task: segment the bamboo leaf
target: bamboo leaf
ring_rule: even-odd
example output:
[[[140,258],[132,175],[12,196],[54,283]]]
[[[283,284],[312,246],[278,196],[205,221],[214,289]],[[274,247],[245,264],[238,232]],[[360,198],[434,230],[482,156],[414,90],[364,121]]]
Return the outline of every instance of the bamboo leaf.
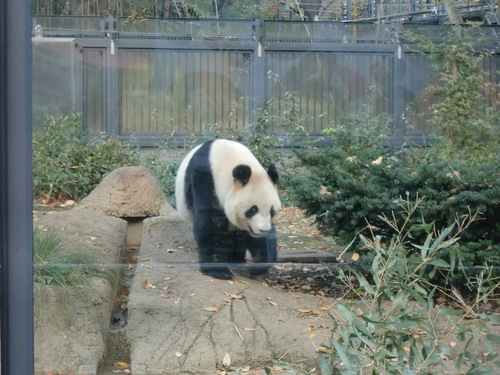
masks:
[[[438,247],[442,242],[452,231],[455,226],[455,224],[453,224],[448,227],[444,229],[438,237],[433,243],[429,250],[428,254],[429,256],[439,249],[439,247]]]
[[[449,263],[442,259],[436,258],[431,258],[428,262],[428,264],[441,268],[445,268],[447,269],[451,268],[451,265]]]
[[[328,355],[320,354],[319,357],[319,364],[320,370],[322,375],[332,375],[331,369],[330,368],[329,361],[328,361],[330,357]]]

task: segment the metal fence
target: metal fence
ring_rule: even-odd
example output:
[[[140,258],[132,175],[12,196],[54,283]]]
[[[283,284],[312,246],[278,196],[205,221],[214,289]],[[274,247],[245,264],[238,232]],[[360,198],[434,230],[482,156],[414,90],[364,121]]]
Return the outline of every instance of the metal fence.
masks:
[[[84,125],[93,131],[107,133],[126,140],[132,135],[142,145],[150,145],[167,134],[169,139],[181,139],[199,135],[205,125],[214,124],[244,131],[249,130],[263,110],[272,118],[290,117],[290,110],[309,133],[317,134],[332,123],[341,121],[343,114],[388,114],[393,120],[392,138],[397,142],[410,138],[417,141],[430,132],[424,119],[410,113],[423,113],[430,103],[423,93],[425,88],[434,78],[429,59],[401,45],[401,27],[422,33],[428,38],[438,40],[446,26],[406,26],[320,22],[155,19],[117,19],[100,17],[43,17],[33,18],[34,50],[34,111],[37,115],[67,113],[73,111],[83,113]],[[478,40],[484,48],[499,52],[498,26],[477,28]],[[495,54],[484,64],[492,82],[499,83],[500,55]],[[498,92],[489,92],[489,104],[496,104]]]

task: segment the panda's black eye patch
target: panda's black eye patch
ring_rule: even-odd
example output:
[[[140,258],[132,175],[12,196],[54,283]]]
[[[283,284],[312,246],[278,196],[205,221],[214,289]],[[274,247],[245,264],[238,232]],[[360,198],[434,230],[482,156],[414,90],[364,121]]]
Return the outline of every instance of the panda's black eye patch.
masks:
[[[245,212],[245,214],[246,218],[250,218],[257,214],[258,212],[258,207],[255,205],[253,206]]]
[[[273,207],[272,207],[270,211],[271,218],[273,218],[276,214],[276,212]]]

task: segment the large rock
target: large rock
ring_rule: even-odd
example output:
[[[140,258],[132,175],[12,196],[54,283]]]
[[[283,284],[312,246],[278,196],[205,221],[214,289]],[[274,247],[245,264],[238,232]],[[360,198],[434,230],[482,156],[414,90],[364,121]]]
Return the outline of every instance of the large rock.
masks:
[[[151,173],[148,169],[138,166],[132,167],[123,167],[115,170],[108,174],[94,190],[85,198],[80,203],[75,209],[80,211],[82,210],[99,211],[111,216],[120,217],[149,217],[161,215],[165,215],[174,209],[167,202],[160,183]]]
[[[121,255],[124,251],[127,224],[125,220],[96,212],[77,212],[72,210],[50,213],[35,220],[34,225],[38,230],[56,232],[62,243],[64,254],[77,255],[87,258],[97,270],[96,276],[89,277],[88,282],[80,285],[59,285],[36,282],[34,286],[35,294],[34,304],[35,324],[35,375],[42,375],[52,373],[96,375],[99,362],[105,354],[111,313],[117,290],[117,282],[120,278],[121,262]]]
[[[274,358],[286,357],[290,361],[298,359],[314,366],[318,356],[314,346],[329,341],[331,318],[325,313],[320,316],[308,312],[314,309],[319,312],[318,303],[321,297],[303,294],[300,298],[263,284],[261,279],[251,279],[242,271],[235,270],[236,280],[218,280],[202,274],[198,270],[196,246],[190,227],[175,212],[166,216],[146,219],[144,223],[144,235],[137,267],[129,298],[127,336],[131,351],[130,356],[131,371],[135,375],[156,375],[215,374],[217,368],[222,366],[224,356],[229,355],[232,365],[243,367],[250,364],[254,367],[271,364]],[[316,336],[311,340],[313,327]],[[325,306],[333,302],[325,299]]]

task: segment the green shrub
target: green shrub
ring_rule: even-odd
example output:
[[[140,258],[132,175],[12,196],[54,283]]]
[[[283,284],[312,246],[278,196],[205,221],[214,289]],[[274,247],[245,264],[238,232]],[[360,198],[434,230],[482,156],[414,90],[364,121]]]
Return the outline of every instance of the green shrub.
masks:
[[[149,170],[159,181],[163,189],[165,195],[170,204],[174,204],[175,198],[175,178],[180,161],[164,161],[162,153],[167,151],[161,148],[160,148],[149,154],[144,154],[140,155],[140,164]]]
[[[72,116],[62,116],[58,118],[49,115],[43,127],[34,131],[33,138],[33,186],[35,198],[42,198],[47,201],[55,201],[63,199],[70,199],[79,200],[89,194],[101,181],[103,177],[113,170],[125,166],[141,165],[149,169],[160,182],[167,198],[171,201],[174,194],[174,187],[175,175],[178,165],[178,161],[165,161],[162,153],[166,152],[162,144],[152,153],[140,152],[138,148],[132,145],[123,143],[108,136],[94,135],[81,127],[80,118],[76,114]]]
[[[33,187],[35,197],[44,197],[50,199],[80,199],[84,197],[97,186],[105,175],[116,168],[129,165],[137,165],[139,159],[137,150],[107,136],[93,136],[81,126],[79,115],[74,114],[73,116],[62,116],[58,118],[48,116],[43,127],[35,130],[33,136]]]
[[[396,211],[401,198],[415,199],[420,196],[426,198],[419,207],[418,215],[412,218],[412,224],[427,224],[423,218],[440,230],[453,223],[457,215],[471,210],[481,212],[481,220],[475,222],[470,231],[463,235],[460,242],[464,263],[471,267],[487,265],[500,264],[500,173],[500,160],[479,166],[471,167],[465,164],[451,164],[444,161],[429,163],[424,159],[402,160],[387,150],[365,149],[353,153],[335,147],[297,152],[298,157],[308,168],[308,172],[289,176],[287,183],[291,188],[295,203],[306,210],[308,214],[316,216],[316,220],[323,233],[336,237],[340,243],[348,243],[370,223],[374,233],[388,238],[394,233],[394,229],[381,219],[381,215],[390,216]],[[422,232],[413,234],[417,240],[426,234]],[[384,157],[380,164],[371,163],[380,157]],[[442,256],[449,257],[446,251]]]
[[[455,161],[464,161],[471,165],[476,165],[498,160],[500,149],[500,128],[499,124],[500,110],[497,102],[489,106],[491,93],[497,93],[499,83],[483,69],[485,62],[494,57],[494,51],[481,49],[481,40],[477,27],[450,26],[441,42],[432,41],[415,33],[406,35],[408,39],[419,45],[424,54],[428,55],[433,63],[433,68],[438,78],[423,91],[427,98],[432,103],[428,110],[429,122],[433,130],[436,143],[431,152],[433,158]]]
[[[482,312],[478,305],[491,299],[494,291],[500,284],[485,272],[477,278],[474,298],[467,300],[456,290],[437,286],[428,282],[428,274],[439,274],[445,278],[461,266],[446,262],[439,258],[439,253],[454,246],[477,220],[477,215],[467,215],[441,231],[433,225],[428,225],[424,242],[414,243],[413,233],[420,228],[411,225],[411,218],[416,215],[422,199],[414,203],[409,201],[402,202],[397,218],[381,217],[388,227],[394,228],[395,234],[384,242],[378,235],[361,236],[364,247],[374,255],[366,277],[355,269],[347,270],[339,269],[339,278],[347,288],[347,294],[356,298],[339,298],[328,311],[334,322],[332,339],[320,351],[320,370],[323,375],[344,374],[444,374],[454,370],[458,373],[477,374],[496,374],[500,365],[495,347],[500,341],[500,336],[491,333],[490,325],[499,321],[498,316]],[[453,308],[440,306],[434,302],[437,295],[447,300]]]
[[[341,125],[335,125],[325,130],[325,134],[333,140],[335,146],[300,149],[296,151],[300,172],[291,174],[285,179],[293,202],[311,215],[315,215],[317,224],[323,233],[335,237],[342,244],[349,243],[369,225],[374,233],[388,239],[395,231],[382,218],[396,212],[401,199],[425,198],[419,206],[419,213],[412,218],[412,225],[433,225],[440,230],[452,224],[459,213],[480,211],[481,217],[461,239],[460,245],[462,256],[461,260],[472,269],[476,266],[481,267],[500,263],[500,171],[500,156],[486,163],[475,165],[462,161],[447,161],[443,158],[436,158],[434,148],[442,145],[437,144],[429,148],[392,149],[384,146],[389,123],[383,116],[369,116],[361,114],[346,117]],[[423,232],[413,234],[415,241],[423,240],[427,233]],[[445,250],[440,256],[449,261],[451,254]],[[457,284],[464,282],[460,275],[455,275]],[[369,265],[372,259],[365,257],[365,265]]]

